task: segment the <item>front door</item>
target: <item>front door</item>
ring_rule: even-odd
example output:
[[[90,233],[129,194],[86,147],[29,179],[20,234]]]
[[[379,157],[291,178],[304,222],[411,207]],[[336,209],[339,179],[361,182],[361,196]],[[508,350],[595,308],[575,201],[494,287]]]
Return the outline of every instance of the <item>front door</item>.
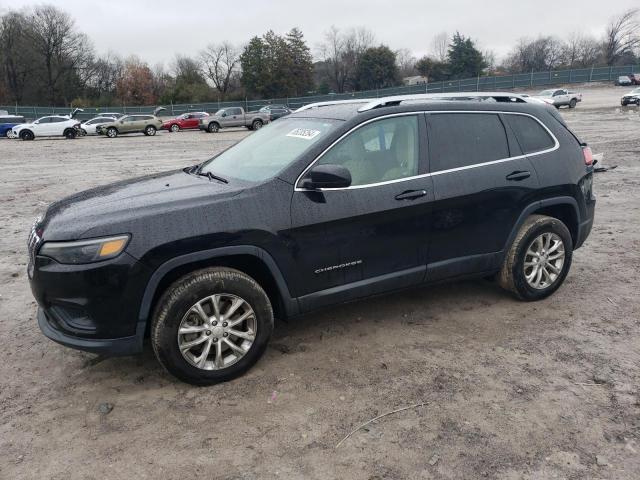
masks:
[[[417,114],[379,119],[355,129],[321,156],[313,165],[326,164],[338,164],[348,168],[352,177],[352,184],[349,188],[308,191],[301,187],[301,180],[297,182],[291,205],[292,227],[290,237],[298,256],[295,260],[298,267],[293,285],[303,311],[338,301],[347,300],[417,283],[424,279],[425,254],[433,191],[430,177],[422,175],[425,125],[423,115]]]

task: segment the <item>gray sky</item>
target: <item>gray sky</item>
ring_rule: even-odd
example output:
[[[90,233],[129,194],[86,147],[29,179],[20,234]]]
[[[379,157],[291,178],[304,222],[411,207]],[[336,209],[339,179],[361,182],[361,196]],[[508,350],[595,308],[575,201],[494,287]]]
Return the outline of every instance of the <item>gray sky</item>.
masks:
[[[493,50],[500,58],[509,51],[514,41],[523,36],[553,35],[566,36],[572,31],[601,35],[610,17],[638,4],[638,0],[566,0],[559,2],[555,0],[391,0],[318,0],[312,1],[274,0],[143,0],[57,0],[49,2],[71,13],[81,30],[90,36],[98,53],[112,51],[124,56],[135,54],[151,64],[163,63],[169,66],[176,53],[195,54],[208,43],[226,40],[241,45],[254,35],[260,35],[270,29],[282,34],[295,26],[301,28],[315,56],[325,31],[332,25],[342,28],[365,26],[375,33],[377,41],[389,45],[392,49],[407,48],[417,56],[430,52],[432,37],[443,30],[451,34],[457,30],[474,39],[482,50]],[[41,4],[43,0],[0,0],[0,10]]]

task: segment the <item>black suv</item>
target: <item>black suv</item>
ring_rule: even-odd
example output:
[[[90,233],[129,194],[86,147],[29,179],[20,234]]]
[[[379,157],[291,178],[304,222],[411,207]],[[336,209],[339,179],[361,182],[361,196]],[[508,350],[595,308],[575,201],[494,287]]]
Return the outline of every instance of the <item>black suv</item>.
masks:
[[[575,137],[552,108],[511,96],[495,101],[393,101],[348,102],[304,108],[268,126],[202,164],[180,170],[129,180],[86,191],[52,204],[33,227],[29,242],[29,279],[38,305],[39,328],[52,340],[74,348],[108,354],[139,353],[148,335],[159,362],[182,381],[203,385],[230,379],[248,370],[263,354],[272,333],[274,317],[288,318],[329,305],[421,284],[473,276],[492,277],[521,300],[542,300],[560,287],[569,271],[573,250],[581,246],[591,230],[596,202],[592,191],[593,163],[590,150]]]

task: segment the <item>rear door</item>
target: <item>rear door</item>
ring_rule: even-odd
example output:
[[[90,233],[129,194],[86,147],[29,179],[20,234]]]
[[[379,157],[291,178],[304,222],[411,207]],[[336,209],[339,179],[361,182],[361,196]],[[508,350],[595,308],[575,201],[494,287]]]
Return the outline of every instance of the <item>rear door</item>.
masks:
[[[407,286],[422,281],[425,267],[424,248],[427,238],[433,191],[430,178],[424,174],[424,161],[426,125],[422,113],[384,118],[373,121],[353,130],[321,156],[315,164],[337,164],[346,167],[352,175],[352,185],[348,188],[307,191],[301,187],[299,179],[292,201],[292,248],[299,252],[294,282],[295,295],[301,297],[301,309],[308,310],[326,304],[372,294],[394,288]]]
[[[506,128],[501,114],[492,112],[432,112],[427,115],[429,138],[429,159],[435,197],[428,257],[428,279],[435,280],[494,269],[499,264],[500,256],[510,233],[524,207],[530,203],[538,184],[536,173],[529,159],[523,156],[513,134]]]

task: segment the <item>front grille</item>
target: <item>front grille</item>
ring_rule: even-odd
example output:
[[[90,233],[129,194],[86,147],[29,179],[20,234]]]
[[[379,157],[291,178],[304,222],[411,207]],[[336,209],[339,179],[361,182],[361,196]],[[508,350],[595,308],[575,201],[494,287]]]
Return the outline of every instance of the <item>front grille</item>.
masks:
[[[38,250],[39,247],[43,239],[38,235],[38,228],[41,218],[37,218],[31,229],[28,239],[29,270],[33,267]]]

